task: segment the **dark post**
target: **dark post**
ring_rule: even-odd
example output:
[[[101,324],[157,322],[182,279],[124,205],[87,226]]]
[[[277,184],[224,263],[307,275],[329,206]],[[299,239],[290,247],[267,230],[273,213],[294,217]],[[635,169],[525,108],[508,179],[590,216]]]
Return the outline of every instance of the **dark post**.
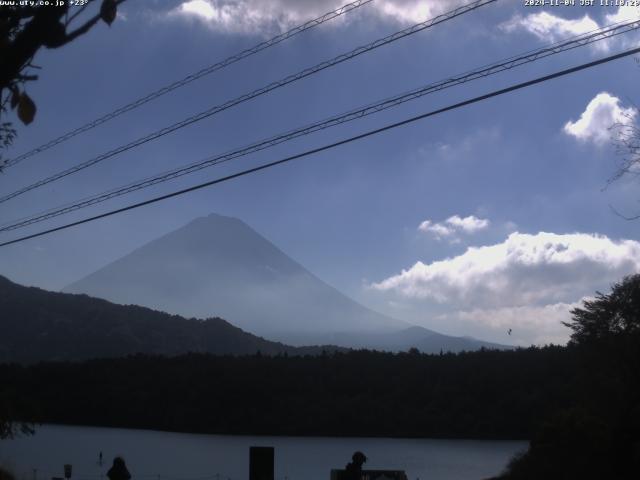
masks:
[[[249,480],[274,480],[274,447],[250,447],[250,475]]]

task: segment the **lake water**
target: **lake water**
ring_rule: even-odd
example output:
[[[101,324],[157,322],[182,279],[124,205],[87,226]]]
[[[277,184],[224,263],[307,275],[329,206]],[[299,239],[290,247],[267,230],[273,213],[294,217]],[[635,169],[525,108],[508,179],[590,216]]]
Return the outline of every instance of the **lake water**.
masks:
[[[410,480],[479,480],[499,473],[515,453],[526,449],[528,443],[520,441],[484,441],[462,440],[349,438],[309,437],[265,437],[186,434],[140,430],[46,425],[39,427],[35,436],[0,441],[0,465],[10,468],[20,480],[49,480],[53,477],[63,477],[63,464],[73,464],[73,480],[101,480],[110,466],[113,457],[119,455],[124,457],[134,480],[248,480],[249,446],[275,446],[275,475],[278,480],[328,480],[330,468],[343,468],[355,450],[362,450],[370,460],[364,466],[370,469],[400,469],[406,471]],[[103,451],[104,465],[98,465],[99,451]]]

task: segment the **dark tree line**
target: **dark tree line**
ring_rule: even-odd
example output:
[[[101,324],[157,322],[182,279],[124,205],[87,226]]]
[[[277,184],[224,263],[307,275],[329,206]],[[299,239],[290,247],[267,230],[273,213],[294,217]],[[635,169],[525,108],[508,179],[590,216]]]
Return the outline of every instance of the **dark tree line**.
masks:
[[[486,351],[458,354],[433,355],[360,351],[300,357],[259,355],[238,357],[191,354],[173,358],[140,355],[123,359],[93,360],[82,363],[44,363],[30,366],[0,365],[0,381],[20,394],[20,400],[37,408],[36,421],[211,433],[300,435],[379,436],[473,438],[529,438],[540,421],[559,408],[568,407],[576,394],[575,371],[577,367],[573,350],[560,347],[511,351]]]
[[[426,355],[414,350],[397,354],[371,351],[335,352],[312,356],[274,355],[222,356],[194,353],[171,358],[149,355],[75,362],[49,362],[32,365],[0,364],[0,383],[13,408],[13,420],[140,428],[208,433],[304,435],[530,439],[529,451],[512,461],[503,479],[633,479],[640,469],[640,275],[635,275],[614,286],[610,294],[600,294],[572,312],[572,338],[568,345],[505,351],[486,350],[456,354]]]

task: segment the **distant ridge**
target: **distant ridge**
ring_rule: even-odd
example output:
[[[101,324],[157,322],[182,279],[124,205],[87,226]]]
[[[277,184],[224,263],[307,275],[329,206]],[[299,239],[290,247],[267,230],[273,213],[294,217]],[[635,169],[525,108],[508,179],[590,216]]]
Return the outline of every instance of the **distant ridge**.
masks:
[[[323,344],[328,340],[333,344],[349,347],[368,347],[399,351],[413,346],[427,352],[474,350],[483,347],[503,347],[460,337],[450,337],[391,318],[369,309],[349,298],[314,275],[241,220],[216,214],[194,220],[183,227],[156,239],[65,288],[65,292],[86,294],[122,304],[136,304],[188,317],[206,318],[212,316],[221,317],[245,330],[269,339],[293,345]]]
[[[244,329],[263,336],[286,342],[289,334],[321,334],[332,332],[388,331],[408,327],[409,325],[373,311],[357,303],[319,279],[239,219],[213,214],[205,217],[198,218],[184,226],[144,245],[129,254],[65,288],[64,292],[83,293],[123,304],[137,304],[184,316],[202,318],[214,315],[219,316]]]
[[[416,348],[423,353],[440,353],[470,351],[478,350],[482,348],[503,350],[516,348],[508,345],[482,341],[471,337],[459,337],[446,335],[418,326],[413,326],[390,332],[374,333],[366,333],[350,334],[346,333],[309,337],[301,336],[295,339],[295,344],[329,344],[358,349],[362,348],[398,352]]]
[[[33,287],[23,287],[0,275],[0,362],[29,363],[56,360],[82,360],[96,358],[121,357],[137,353],[173,356],[193,352],[208,353],[222,355],[240,355],[261,353],[266,355],[287,354],[294,355],[319,354],[323,351],[334,351],[336,347],[293,347],[261,338],[243,331],[218,317],[205,320],[189,319],[133,305],[117,305],[104,300],[81,295],[52,292]]]

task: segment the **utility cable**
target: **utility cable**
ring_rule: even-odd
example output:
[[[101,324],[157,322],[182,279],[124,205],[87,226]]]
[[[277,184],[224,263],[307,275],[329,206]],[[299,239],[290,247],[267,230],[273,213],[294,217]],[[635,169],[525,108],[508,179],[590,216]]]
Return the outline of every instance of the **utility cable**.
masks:
[[[306,22],[243,51],[202,69],[134,101],[47,142],[12,159],[6,161],[2,168],[11,167],[26,159],[51,148],[80,134],[90,130],[132,110],[203,77],[213,73],[289,39],[298,34],[311,29],[352,11],[373,1],[374,0],[358,0],[352,2],[312,20]]]
[[[1,197],[0,204],[27,192],[68,176],[124,152],[161,137],[259,96],[267,93],[349,60],[370,51],[454,18],[477,9],[488,4],[496,2],[498,0],[476,0],[475,2],[462,6],[443,14],[365,45],[289,76],[246,94],[240,96],[159,130],[86,161]]]
[[[284,133],[271,137],[223,154],[219,154],[182,167],[158,174],[148,178],[43,212],[0,225],[0,232],[15,230],[84,208],[201,170],[245,156],[309,134],[368,116],[419,98],[423,96],[474,80],[492,75],[566,51],[580,47],[640,28],[640,20],[600,28],[587,35],[579,35],[569,39],[501,61],[442,80],[366,106]]]
[[[0,247],[7,246],[97,220],[155,203],[231,180],[289,162],[303,158],[347,144],[439,114],[453,110],[534,85],[584,70],[635,54],[640,52],[640,48],[635,48],[626,51],[577,66],[523,82],[432,111],[394,123],[319,147],[235,173],[187,188],[97,215],[1,243]]]

